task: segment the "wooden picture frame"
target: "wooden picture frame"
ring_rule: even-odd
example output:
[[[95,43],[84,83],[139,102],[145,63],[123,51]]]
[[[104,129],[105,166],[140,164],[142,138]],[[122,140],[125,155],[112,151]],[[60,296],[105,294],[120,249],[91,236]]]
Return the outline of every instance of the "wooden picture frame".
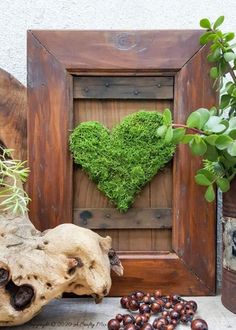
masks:
[[[199,37],[202,32],[197,30],[167,30],[165,31],[28,31],[28,100],[29,104],[28,121],[28,142],[29,164],[31,171],[28,188],[29,195],[32,199],[30,210],[31,219],[38,228],[44,229],[68,222],[72,222],[72,175],[73,163],[68,147],[68,136],[72,127],[73,107],[73,76],[170,76],[174,78],[174,121],[182,124],[190,112],[200,107],[208,108],[217,103],[217,96],[212,87],[212,82],[208,75],[209,65],[206,60],[207,48],[199,45]],[[194,181],[194,174],[200,163],[198,158],[191,156],[186,146],[180,146],[174,158],[173,173],[173,217],[172,252],[154,254],[120,255],[126,274],[121,278],[114,277],[111,294],[117,296],[129,293],[136,288],[152,291],[159,286],[166,292],[176,292],[186,295],[211,295],[215,293],[215,246],[216,242],[215,223],[215,204],[205,203],[202,187],[197,186]]]

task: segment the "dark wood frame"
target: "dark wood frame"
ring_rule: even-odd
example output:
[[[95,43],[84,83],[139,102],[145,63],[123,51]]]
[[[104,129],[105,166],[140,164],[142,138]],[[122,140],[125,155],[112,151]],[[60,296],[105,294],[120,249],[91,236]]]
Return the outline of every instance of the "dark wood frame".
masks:
[[[30,210],[32,220],[38,228],[52,227],[72,220],[72,161],[68,148],[68,137],[72,124],[73,90],[72,85],[73,75],[91,75],[114,76],[118,75],[163,76],[173,76],[175,80],[174,114],[176,122],[183,123],[188,113],[199,107],[209,107],[217,103],[217,96],[212,89],[212,83],[208,74],[209,66],[206,60],[207,48],[200,46],[198,41],[201,31],[190,30],[178,31],[28,31],[28,99],[29,103],[28,124],[28,147],[31,172],[28,189],[32,199]],[[119,280],[115,277],[113,282],[119,281],[118,295],[130,292],[130,281],[138,283],[140,288],[149,286],[154,289],[157,283],[172,291],[176,291],[182,294],[207,295],[215,294],[215,205],[205,203],[203,196],[203,189],[194,184],[194,173],[200,162],[189,154],[187,147],[181,145],[174,159],[173,230],[173,247],[175,253],[154,255],[148,258],[144,255],[135,255],[131,258],[125,255],[120,256],[125,268],[131,276],[129,282],[125,276]],[[146,284],[141,283],[145,276]]]

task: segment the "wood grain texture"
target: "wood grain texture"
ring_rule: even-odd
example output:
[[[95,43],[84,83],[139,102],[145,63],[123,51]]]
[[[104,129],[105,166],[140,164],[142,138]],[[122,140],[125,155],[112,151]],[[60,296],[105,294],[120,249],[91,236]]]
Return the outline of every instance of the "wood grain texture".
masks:
[[[0,69],[0,140],[10,149],[14,149],[12,154],[14,158],[22,160],[27,160],[27,129],[26,125],[27,107],[27,94],[26,87],[24,86],[16,79],[10,74],[2,69]]]
[[[95,229],[94,231],[100,235],[104,237],[109,236],[112,238],[112,245],[115,250],[119,253],[126,253],[132,256],[133,254],[142,253],[149,255],[155,253],[157,254],[161,252],[170,253],[172,250],[172,246],[171,241],[172,233],[171,229],[159,229],[161,230],[153,229],[155,230],[143,229],[141,230],[133,228],[132,230],[128,229],[117,230],[111,229],[103,230]]]
[[[208,295],[214,293],[205,286],[205,285],[199,278],[195,277],[193,273],[189,272],[184,263],[174,254],[155,255],[151,255],[146,259],[144,254],[141,258],[139,255],[133,256],[133,259],[120,255],[121,261],[124,268],[124,275],[119,278],[114,275],[112,279],[113,281],[113,285],[110,294],[112,296],[119,296],[126,295],[138,290],[151,292],[156,288],[161,288],[164,294],[172,294],[176,292],[181,292],[182,295],[193,295],[195,291],[199,295]]]
[[[213,293],[215,289],[215,264],[216,210],[215,203],[209,203],[204,200],[204,187],[197,186],[194,180],[196,170],[200,168],[201,160],[197,157],[192,156],[189,151],[188,147],[185,145],[179,147],[174,159],[174,174],[173,178],[174,182],[173,201],[173,245],[174,249],[194,274],[199,277]],[[175,87],[175,96],[174,115],[176,123],[184,123],[189,113],[200,107],[209,108],[218,103],[218,97],[211,86],[212,82],[208,74],[210,66],[206,61],[206,57],[208,50],[204,47],[186,64],[176,76]]]
[[[29,116],[29,130],[30,136],[29,157],[33,175],[30,180],[30,194],[33,200],[30,214],[37,224],[45,228],[67,221],[72,221],[72,164],[67,148],[68,131],[72,126],[72,74],[103,76],[175,76],[175,103],[174,112],[175,118],[182,123],[189,112],[200,106],[210,106],[216,103],[216,97],[211,87],[212,83],[209,79],[205,48],[199,46],[198,39],[202,31],[29,31],[28,46],[29,89],[28,94],[30,107]],[[194,170],[200,163],[181,147],[174,160],[173,197],[165,202],[174,210],[173,222],[174,226],[173,245],[176,254],[165,254],[154,263],[153,249],[158,248],[152,230],[148,229],[145,235],[145,252],[142,258],[130,253],[133,249],[142,253],[144,230],[105,230],[103,234],[113,232],[114,244],[122,251],[128,251],[124,263],[126,270],[125,283],[116,281],[111,294],[119,294],[123,284],[125,290],[140,282],[143,287],[155,286],[159,283],[169,290],[177,290],[181,294],[215,294],[215,205],[205,205],[201,189],[195,185],[193,179]],[[104,122],[108,121],[111,127],[124,116],[128,108],[120,116],[118,105],[101,103],[102,101],[92,100],[100,105],[96,113],[103,117]],[[138,202],[143,208],[147,202],[160,204],[160,193],[148,186]],[[92,119],[88,111],[90,104],[84,113],[88,120]],[[89,204],[89,198],[85,196],[82,203]],[[105,199],[101,204],[107,207]],[[166,189],[165,196],[170,193]]]
[[[104,77],[97,77],[85,76],[83,77],[75,77],[74,80],[73,94],[75,99],[136,99],[145,99],[143,100],[152,99],[152,100],[159,99],[173,99],[173,77]]]
[[[30,205],[30,213],[33,223],[37,228],[44,229],[58,225],[60,223],[71,222],[72,206],[72,163],[70,154],[68,148],[68,137],[71,126],[73,113],[72,108],[72,97],[70,93],[72,90],[72,78],[61,65],[34,37],[30,32],[28,35],[28,102],[29,106],[28,119],[28,138],[29,164],[31,171],[28,190],[29,194],[32,198]]]
[[[167,208],[132,208],[125,213],[121,213],[117,210],[113,208],[101,208],[83,209],[74,209],[73,215],[74,223],[78,225],[86,228],[95,229],[134,229],[132,228],[141,229],[158,229],[156,228],[168,229],[172,227],[172,210]]]
[[[62,30],[54,31],[44,31],[34,30],[31,32],[36,37],[53,56],[57,58],[60,63],[71,72],[77,72],[90,71],[105,72],[110,70],[119,72],[124,71],[130,71],[133,75],[135,70],[147,71],[177,71],[201,48],[198,41],[199,37],[202,33],[202,30],[160,30],[146,31],[142,30],[128,31],[69,31]]]

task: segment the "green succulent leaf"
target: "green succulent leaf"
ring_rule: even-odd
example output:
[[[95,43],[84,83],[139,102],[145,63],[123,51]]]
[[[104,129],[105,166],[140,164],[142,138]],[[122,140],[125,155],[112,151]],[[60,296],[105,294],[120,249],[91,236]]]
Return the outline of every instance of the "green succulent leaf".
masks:
[[[229,138],[230,137],[234,140],[236,140],[236,129],[231,129],[233,130],[230,130],[228,134],[229,134]]]
[[[233,117],[229,119],[229,128],[231,128],[236,129],[236,117]]]
[[[231,95],[235,87],[235,84],[233,82],[229,82],[226,84],[226,88],[227,94]]]
[[[181,142],[181,143],[186,144],[190,143],[194,138],[196,136],[193,134],[186,134],[183,138]]]
[[[199,128],[200,130],[201,126],[201,116],[199,112],[195,111],[191,113],[187,120],[187,126],[191,128]]]
[[[225,41],[229,41],[228,42],[234,39],[235,35],[233,32],[228,32],[230,33],[227,33],[224,35]]]
[[[172,143],[178,144],[178,143],[182,142],[183,137],[185,136],[186,130],[187,129],[183,128],[179,127],[181,128],[177,128],[173,130],[173,134]]]
[[[200,26],[203,28],[210,29],[211,28],[211,24],[209,20],[210,19],[204,18],[200,20]]]
[[[167,129],[164,139],[165,143],[170,143],[172,141],[173,135],[173,129],[170,125]]]
[[[195,136],[194,139],[191,140],[189,144],[191,151],[194,155],[196,155],[200,156],[204,155],[207,150],[207,146],[203,139],[198,136]]]
[[[228,179],[226,178],[218,178],[216,182],[218,187],[220,188],[222,192],[227,192],[230,188],[230,184]]]
[[[204,126],[204,130],[209,131],[214,133],[218,133],[223,132],[226,128],[226,126],[221,123],[222,121],[222,119],[220,117],[216,116],[211,116]]]
[[[236,97],[236,87],[235,87],[232,92],[231,95],[231,96]]]
[[[210,202],[214,201],[215,197],[215,193],[212,183],[207,189],[205,193],[205,199],[209,202]]]
[[[218,17],[213,26],[213,29],[215,29],[219,27],[224,21],[224,16],[219,16],[221,17]]]
[[[217,115],[217,108],[214,106],[210,108],[209,112],[211,116],[213,116]]]
[[[208,109],[203,108],[199,108],[196,112],[200,114],[200,127],[199,127],[200,129],[203,128],[203,127],[210,117],[210,113]]]
[[[199,170],[198,169],[197,174],[201,174],[205,176],[210,182],[213,182],[215,180],[215,176],[214,173],[211,172],[211,171],[204,168],[203,168]]]
[[[219,72],[217,68],[218,67],[212,67],[210,70],[210,74],[211,78],[215,79],[218,78],[219,74]]]
[[[218,160],[218,155],[219,157],[218,151],[216,147],[209,144],[207,144],[207,150],[204,155],[204,158],[208,160],[213,162]]]
[[[169,125],[172,123],[172,114],[170,110],[171,109],[166,108],[165,110],[164,108],[163,115],[164,124]]]
[[[231,98],[231,96],[227,94],[225,94],[221,96],[220,108],[223,109],[224,109],[229,105]]]
[[[219,61],[218,60],[220,59],[222,55],[222,51],[220,47],[216,47],[218,48],[215,48],[214,53],[213,51],[212,56],[213,62]]]
[[[212,183],[211,182],[204,174],[198,174],[196,175],[195,176],[195,182],[200,185],[207,186],[208,186]]]
[[[161,125],[163,126],[158,127],[157,132],[157,134],[159,137],[163,137],[165,134],[167,130],[167,126],[165,125]]]
[[[230,62],[234,60],[236,58],[236,54],[235,54],[232,52],[227,52],[224,54],[224,58],[226,62]]]
[[[234,141],[228,146],[227,150],[229,154],[230,155],[235,157],[236,155],[236,141]]]
[[[202,45],[207,44],[210,38],[213,34],[213,33],[209,31],[210,32],[207,32],[201,35],[201,37],[199,39],[200,44]]]
[[[218,137],[218,135],[214,134],[210,134],[212,135],[205,136],[204,138],[207,143],[213,146],[215,146],[215,142]]]
[[[221,134],[223,135],[219,135],[215,142],[216,147],[220,150],[228,149],[226,148],[232,143],[233,139],[227,135],[225,134]]]

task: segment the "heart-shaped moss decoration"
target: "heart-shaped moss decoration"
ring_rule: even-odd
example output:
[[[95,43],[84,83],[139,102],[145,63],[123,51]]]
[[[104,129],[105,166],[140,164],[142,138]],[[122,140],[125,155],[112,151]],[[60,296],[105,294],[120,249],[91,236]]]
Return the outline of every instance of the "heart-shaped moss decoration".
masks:
[[[105,127],[101,123],[93,121],[81,123],[75,128],[70,137],[70,149],[73,155],[75,163],[81,165],[83,169],[87,172],[92,180],[97,183],[98,189],[104,193],[108,198],[112,200],[118,209],[123,212],[128,210],[135,198],[135,196],[146,183],[150,181],[153,177],[172,157],[176,147],[172,143],[167,144],[164,140],[157,135],[157,128],[163,124],[163,115],[158,112],[139,111],[124,118],[121,123],[115,126],[111,132]]]

